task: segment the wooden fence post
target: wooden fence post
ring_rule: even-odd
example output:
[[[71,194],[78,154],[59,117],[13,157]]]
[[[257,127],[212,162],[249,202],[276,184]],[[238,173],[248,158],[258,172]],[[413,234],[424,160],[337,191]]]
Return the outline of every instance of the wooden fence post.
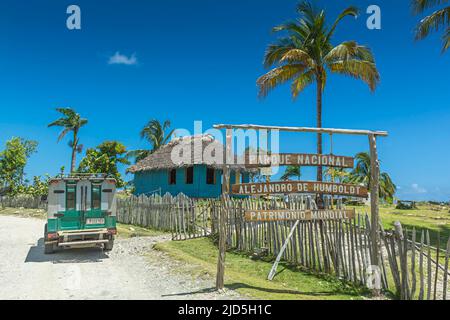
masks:
[[[368,135],[370,148],[371,175],[370,188],[371,212],[371,226],[372,226],[370,235],[371,239],[372,249],[371,264],[374,266],[380,266],[379,255],[380,251],[379,222],[379,178],[379,165],[377,149],[376,140],[376,136],[372,133]],[[377,295],[381,294],[379,289],[375,289],[373,293]]]
[[[230,186],[230,172],[229,165],[232,160],[232,129],[226,128],[226,139],[225,146],[226,150],[223,168],[222,187],[222,206],[219,212],[219,251],[217,267],[216,284],[216,290],[222,290],[224,287],[225,257],[226,251],[226,233],[227,213],[226,211],[228,206],[225,205],[228,197]]]

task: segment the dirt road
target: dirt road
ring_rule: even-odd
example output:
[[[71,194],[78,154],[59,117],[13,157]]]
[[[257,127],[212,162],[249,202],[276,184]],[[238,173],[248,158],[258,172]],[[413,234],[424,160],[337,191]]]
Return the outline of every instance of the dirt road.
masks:
[[[52,255],[44,255],[42,236],[45,220],[7,216],[0,216],[0,299],[203,299],[235,299],[239,297],[233,292],[221,294],[210,291],[215,282],[210,277],[205,279],[194,278],[187,272],[183,272],[183,265],[171,259],[164,254],[151,249],[155,242],[168,240],[163,237],[147,237],[116,240],[114,249],[106,254],[99,248],[93,248],[66,250]]]

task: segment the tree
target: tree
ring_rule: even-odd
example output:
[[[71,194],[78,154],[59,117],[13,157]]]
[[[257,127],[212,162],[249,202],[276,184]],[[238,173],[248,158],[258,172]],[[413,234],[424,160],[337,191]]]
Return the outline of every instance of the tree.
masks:
[[[371,180],[371,173],[370,156],[368,152],[359,152],[355,157],[357,162],[355,168],[345,180],[350,183],[359,184],[364,185],[370,192]],[[379,194],[380,198],[388,202],[392,202],[394,195],[396,191],[396,186],[390,177],[387,173],[383,172],[384,173],[380,173],[379,184]]]
[[[88,120],[83,118],[71,108],[56,108],[56,112],[57,111],[64,115],[64,116],[56,120],[48,125],[48,127],[58,126],[63,128],[58,137],[58,143],[67,133],[72,132],[73,134],[73,139],[69,141],[69,146],[72,150],[71,159],[71,173],[75,172],[76,158],[76,153],[82,153],[83,145],[79,144],[79,140],[78,135],[80,128],[88,123]]]
[[[149,150],[145,150],[143,149],[130,151],[128,154],[129,157],[135,157],[135,163],[145,158],[150,154],[157,150],[162,146],[166,144],[172,135],[174,131],[172,128],[166,135],[166,131],[170,126],[171,124],[169,120],[167,120],[162,123],[156,119],[152,119],[144,126],[140,133],[141,139],[144,139],[151,143],[152,148]]]
[[[301,170],[300,166],[290,165],[288,166],[287,166],[284,173],[281,177],[280,179],[285,181],[290,180],[292,179],[290,178],[297,178],[299,181],[301,177]]]
[[[325,170],[325,175],[330,177],[330,181],[332,182],[336,182],[341,183],[349,176],[349,172],[342,168],[327,167],[326,172]]]
[[[28,158],[36,151],[38,143],[36,141],[23,139],[24,138],[14,137],[6,142],[6,147],[4,151],[0,152],[0,182],[3,188],[7,187],[12,193],[16,192],[18,187],[24,184],[24,171]]]
[[[117,187],[121,187],[124,186],[124,182],[118,170],[118,164],[130,165],[130,163],[127,158],[127,152],[126,148],[122,143],[115,141],[106,141],[94,148],[87,149],[85,157],[81,161],[77,171],[83,173],[104,173],[113,176],[117,182]]]
[[[322,95],[324,91],[329,72],[352,77],[363,81],[369,86],[370,90],[374,91],[380,79],[372,52],[369,48],[360,45],[354,41],[346,41],[334,46],[331,41],[338,25],[344,17],[349,16],[357,17],[358,10],[354,7],[348,7],[340,13],[332,25],[328,26],[324,10],[317,10],[307,1],[303,1],[298,5],[297,10],[300,16],[297,20],[275,27],[273,31],[278,32],[282,31],[287,32],[287,36],[279,39],[277,43],[267,46],[263,64],[268,68],[275,67],[256,81],[259,88],[259,97],[265,97],[273,88],[292,80],[291,93],[294,100],[309,85],[315,83],[317,88],[316,105],[316,117],[317,127],[322,127]],[[317,153],[322,155],[322,136],[319,132],[317,136]],[[322,182],[322,168],[320,165],[317,169],[317,180]]]
[[[422,19],[416,28],[416,40],[421,40],[427,37],[430,33],[434,31],[438,31],[442,28],[446,29],[445,30],[441,38],[443,43],[442,52],[445,52],[450,46],[450,6],[441,8],[435,11],[431,14]],[[448,2],[448,0],[412,0],[413,10],[415,14],[421,14],[428,9],[437,6],[442,5]]]

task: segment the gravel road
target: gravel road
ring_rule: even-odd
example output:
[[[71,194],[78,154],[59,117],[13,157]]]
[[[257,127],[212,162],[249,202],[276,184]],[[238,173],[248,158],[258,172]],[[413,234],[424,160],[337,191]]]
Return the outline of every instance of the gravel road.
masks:
[[[0,216],[0,299],[202,299],[240,299],[236,292],[230,291],[220,294],[212,291],[214,280],[209,276],[193,278],[188,272],[191,267],[173,260],[165,254],[152,249],[154,243],[168,240],[166,236],[116,239],[114,249],[110,252],[104,253],[101,248],[92,248],[65,250],[51,255],[44,255],[43,236],[44,220],[6,216]]]

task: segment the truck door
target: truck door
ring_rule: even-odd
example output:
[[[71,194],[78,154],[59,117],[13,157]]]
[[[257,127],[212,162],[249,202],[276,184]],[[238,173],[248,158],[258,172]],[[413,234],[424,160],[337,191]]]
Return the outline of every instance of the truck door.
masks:
[[[102,187],[101,182],[92,182],[90,185],[90,202],[89,206],[86,211],[85,216],[85,228],[98,228],[105,227],[105,215],[103,210],[102,212]]]
[[[68,181],[66,184],[65,197],[65,209],[63,213],[58,214],[60,223],[61,230],[76,230],[82,228],[82,220],[80,208],[80,199],[78,190],[77,181],[72,182]]]

